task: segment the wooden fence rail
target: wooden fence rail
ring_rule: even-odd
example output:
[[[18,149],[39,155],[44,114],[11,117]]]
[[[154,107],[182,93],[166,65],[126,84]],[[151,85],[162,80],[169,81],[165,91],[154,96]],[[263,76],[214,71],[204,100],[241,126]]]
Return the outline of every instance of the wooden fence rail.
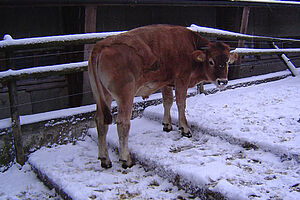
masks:
[[[25,161],[25,159],[22,142],[22,136],[18,109],[16,81],[22,79],[35,78],[52,75],[73,73],[87,70],[87,61],[74,63],[64,64],[48,66],[28,68],[29,69],[14,70],[13,66],[11,66],[11,62],[6,62],[10,69],[0,73],[0,83],[7,83],[10,101],[11,121],[11,125],[13,133],[16,156],[17,162],[23,165]],[[22,39],[17,39],[15,40],[8,36],[5,37],[5,40],[0,41],[0,51],[4,52],[8,55],[15,50],[22,49],[39,48],[43,47],[56,46],[75,45],[93,43],[109,36],[120,34],[125,31],[120,31],[118,32],[93,33],[69,35],[61,36],[41,37]],[[237,33],[221,30],[191,25],[189,29],[196,31],[205,36],[238,40],[253,40],[275,42],[300,42],[300,40],[284,38],[277,38],[261,36],[256,36]],[[238,48],[232,51],[240,55],[276,54],[289,53],[300,53],[300,48],[286,49],[256,49]],[[12,60],[8,56],[8,61]]]

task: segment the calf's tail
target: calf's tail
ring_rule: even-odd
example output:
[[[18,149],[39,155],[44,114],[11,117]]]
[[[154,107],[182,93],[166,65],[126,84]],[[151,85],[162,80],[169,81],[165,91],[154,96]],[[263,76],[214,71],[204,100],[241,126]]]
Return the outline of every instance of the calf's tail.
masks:
[[[110,108],[107,104],[105,100],[104,91],[105,89],[102,83],[101,82],[100,77],[98,77],[98,68],[97,63],[98,57],[97,55],[92,53],[90,58],[88,62],[88,71],[90,83],[95,101],[96,101],[97,109],[97,113],[98,111],[101,116],[97,116],[99,117],[103,117],[104,123],[105,124],[111,124],[112,122],[112,116]]]

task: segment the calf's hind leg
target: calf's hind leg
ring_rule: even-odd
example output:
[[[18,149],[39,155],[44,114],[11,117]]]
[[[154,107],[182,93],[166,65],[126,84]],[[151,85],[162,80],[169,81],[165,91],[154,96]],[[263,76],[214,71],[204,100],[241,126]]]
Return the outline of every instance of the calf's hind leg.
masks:
[[[112,164],[108,154],[106,141],[106,137],[109,125],[104,123],[104,117],[102,112],[97,107],[96,116],[95,114],[95,119],[97,127],[98,137],[98,159],[100,159],[101,163],[101,167],[106,168],[111,168],[112,166]]]
[[[117,128],[119,140],[119,158],[122,163],[122,167],[125,168],[132,167],[133,164],[130,155],[128,147],[128,142],[130,126],[130,122],[132,110],[133,100],[133,98],[123,99],[117,102],[118,104]]]
[[[169,132],[172,131],[172,125],[171,121],[170,110],[172,106],[173,102],[173,91],[172,87],[171,87],[166,86],[162,88],[163,105],[164,109],[163,125],[163,131]]]

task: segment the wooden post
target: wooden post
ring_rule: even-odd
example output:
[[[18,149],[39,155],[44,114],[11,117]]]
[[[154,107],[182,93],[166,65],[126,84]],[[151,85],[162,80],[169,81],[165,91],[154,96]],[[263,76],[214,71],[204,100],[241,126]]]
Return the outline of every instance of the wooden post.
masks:
[[[15,80],[10,80],[7,85],[8,89],[9,96],[10,108],[11,124],[12,128],[14,143],[16,160],[20,165],[24,165],[25,161],[25,157],[23,147],[22,133],[21,131],[20,118],[18,108],[18,100],[17,89],[17,85]],[[7,60],[6,63],[6,68],[10,67],[11,69],[12,67],[11,53],[6,53]]]
[[[16,82],[15,80],[11,80],[12,81],[9,81],[7,87],[8,85],[9,97],[10,107],[11,123],[14,141],[15,150],[16,160],[20,165],[24,165],[25,161],[25,159],[23,147],[22,133],[21,130],[20,120],[18,108],[18,102],[17,89]]]
[[[246,34],[248,25],[249,14],[250,12],[250,7],[244,7],[243,10],[242,18],[241,22],[240,33]],[[244,45],[244,40],[239,40],[238,45],[238,47],[243,47]]]
[[[86,6],[85,9],[85,33],[91,33],[96,32],[96,26],[97,10],[97,6]],[[83,91],[91,91],[88,74],[89,73],[85,72],[83,74]],[[84,47],[84,60],[88,60],[90,55],[91,50],[92,51],[94,44],[85,44]],[[83,98],[83,103],[85,104],[89,104],[93,102],[94,102],[92,95],[84,95]]]
[[[249,14],[250,12],[250,7],[245,7],[243,8],[242,21],[241,19],[240,33],[246,34],[248,25]],[[235,66],[231,72],[230,75],[230,79],[240,78],[240,69],[241,61],[241,57],[240,55],[238,59],[235,63]],[[238,47],[244,47],[244,40],[239,40],[238,43]]]
[[[201,94],[204,93],[204,86],[203,82],[202,82],[198,84],[197,87],[197,94]]]
[[[89,33],[96,32],[96,22],[97,10],[97,6],[86,6],[85,9],[85,33]],[[92,50],[93,46],[93,44],[86,44],[84,47],[84,60],[88,60],[89,58],[90,51]]]

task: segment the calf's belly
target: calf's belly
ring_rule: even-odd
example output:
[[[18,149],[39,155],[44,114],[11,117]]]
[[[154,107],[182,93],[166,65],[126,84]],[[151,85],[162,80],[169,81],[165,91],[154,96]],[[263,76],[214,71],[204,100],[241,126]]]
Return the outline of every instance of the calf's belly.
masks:
[[[145,84],[138,88],[138,89],[135,95],[138,96],[142,96],[143,99],[147,99],[149,96],[150,95],[162,87],[163,87],[163,84],[155,83],[147,83]]]

